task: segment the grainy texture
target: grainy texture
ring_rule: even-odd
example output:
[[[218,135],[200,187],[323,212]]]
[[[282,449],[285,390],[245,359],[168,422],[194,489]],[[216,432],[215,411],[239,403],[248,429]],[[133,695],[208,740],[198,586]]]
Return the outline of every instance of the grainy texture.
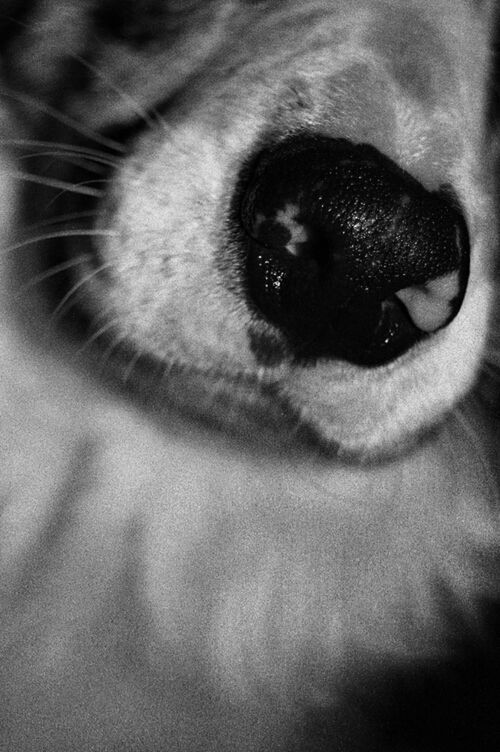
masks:
[[[498,331],[496,179],[498,101],[495,3],[459,0],[260,0],[143,0],[4,0],[0,13],[0,716],[0,747],[8,751],[306,752],[496,752],[500,747],[497,699],[500,689],[499,622]],[[264,149],[304,135],[370,144],[391,164],[463,215],[471,251],[464,301],[452,322],[387,365],[369,369],[332,358],[297,358],[286,333],[249,301],[239,208],[249,170]],[[300,257],[305,231],[292,205],[278,209],[284,247]]]

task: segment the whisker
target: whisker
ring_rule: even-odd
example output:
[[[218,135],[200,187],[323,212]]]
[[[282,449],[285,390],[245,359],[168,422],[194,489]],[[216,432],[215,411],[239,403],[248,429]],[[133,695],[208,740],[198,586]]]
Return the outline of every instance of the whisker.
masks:
[[[102,158],[90,158],[86,155],[82,155],[76,152],[52,150],[33,152],[24,154],[18,157],[18,161],[26,160],[35,158],[46,157],[55,158],[62,162],[72,164],[81,167],[87,171],[99,174],[103,173],[102,166],[114,166],[115,163],[110,160],[105,160]]]
[[[102,178],[100,179],[96,179],[84,181],[81,181],[74,185],[81,186],[85,186],[94,184],[99,183],[103,183],[108,184],[109,180]],[[58,193],[47,203],[45,208],[47,209],[53,205],[57,200],[67,192],[66,189],[63,189]],[[104,196],[104,189],[98,195],[100,197]]]
[[[136,366],[140,359],[143,354],[143,351],[138,349],[130,359],[126,367],[123,371],[121,377],[123,383],[125,384],[129,381]]]
[[[80,348],[79,347],[75,354],[75,357],[79,357],[94,343],[100,338],[106,334],[114,329],[117,323],[121,320],[118,317],[106,322],[103,326],[96,330],[88,337]]]
[[[65,238],[94,237],[113,237],[117,235],[116,231],[110,230],[105,230],[91,229],[89,230],[83,229],[77,230],[66,230],[39,235],[14,244],[2,250],[6,253],[10,253],[35,244],[41,242]]]
[[[28,106],[34,107],[40,112],[45,114],[83,136],[110,149],[119,153],[124,153],[125,149],[122,144],[114,140],[104,136],[94,130],[83,125],[69,116],[31,96],[5,89],[1,89],[0,92],[2,96],[10,98]]]
[[[66,151],[98,160],[106,160],[115,167],[118,163],[117,158],[113,158],[108,152],[63,142],[57,142],[44,140],[24,139],[1,139],[2,145],[11,146],[15,146],[23,148],[57,149],[61,151]]]
[[[88,70],[99,78],[105,83],[109,90],[115,92],[125,104],[130,105],[134,113],[140,117],[147,126],[152,128],[156,123],[149,115],[145,108],[140,105],[134,97],[133,97],[121,87],[116,84],[106,73],[93,65],[85,59],[75,54],[71,56]]]
[[[104,370],[104,369],[112,355],[113,351],[117,349],[122,343],[126,341],[125,337],[121,335],[117,335],[111,343],[102,354],[100,360],[99,364],[101,369],[101,374]],[[120,321],[116,319],[114,323],[118,322]]]
[[[51,178],[42,177],[34,174],[19,172],[11,172],[8,176],[20,180],[49,187],[61,189],[64,192],[76,193],[82,195],[90,196],[98,198],[103,195],[103,191],[86,187],[85,183],[74,184]],[[88,183],[105,182],[104,180],[96,181],[88,181]]]
[[[86,218],[96,217],[100,215],[98,211],[82,211],[80,212],[74,212],[50,217],[28,226],[26,229],[26,234],[48,226],[56,226],[74,220],[80,220]]]
[[[19,296],[27,292],[34,287],[64,271],[80,265],[91,259],[91,254],[84,254],[86,255],[73,258],[55,265],[46,271],[35,276],[19,288],[16,295]]]
[[[102,272],[111,267],[111,264],[106,263],[98,267],[82,277],[72,286],[57,304],[50,317],[50,323],[55,324],[57,321],[68,309],[66,305],[69,300],[76,295],[79,290],[91,281]]]

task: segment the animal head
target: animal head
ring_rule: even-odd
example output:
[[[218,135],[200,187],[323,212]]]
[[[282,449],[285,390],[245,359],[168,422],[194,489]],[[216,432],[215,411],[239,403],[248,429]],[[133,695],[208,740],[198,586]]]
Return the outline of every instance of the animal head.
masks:
[[[63,12],[22,38],[26,52],[10,77],[44,102],[48,133],[54,127],[48,106],[65,112],[62,140],[67,141],[78,121],[79,177],[73,168],[56,172],[55,193],[46,201],[53,216],[82,212],[81,198],[73,204],[60,194],[62,179],[92,200],[88,236],[78,242],[72,283],[93,323],[93,337],[126,354],[122,369],[130,379],[141,359],[163,372],[166,398],[192,413],[247,430],[266,423],[281,437],[304,435],[346,457],[363,458],[398,452],[439,421],[473,385],[483,356],[492,297],[492,253],[495,240],[487,121],[491,3],[444,0],[435,3],[292,0],[280,3],[214,0],[209,3],[149,3],[147,14],[127,3],[100,3],[93,16],[93,36],[85,35],[87,3],[78,5],[82,25],[61,41]],[[48,74],[63,55],[69,61],[55,88]],[[97,143],[82,143],[82,135],[99,135]]]
[[[437,425],[474,386],[485,355],[493,302],[495,229],[492,166],[495,145],[488,125],[493,2],[457,0],[61,0],[55,3],[4,0],[0,21],[2,99],[1,186],[3,265],[12,260],[17,278],[1,275],[3,389],[8,398],[4,475],[15,469],[3,522],[3,581],[14,608],[5,610],[7,715],[13,707],[12,735],[38,749],[44,725],[109,748],[132,732],[159,749],[179,740],[188,748],[254,749],[274,724],[294,727],[301,708],[329,705],[342,715],[338,699],[350,682],[365,687],[381,665],[413,665],[447,652],[463,626],[475,621],[479,602],[498,590],[494,420],[473,408],[398,460],[360,468],[357,461],[397,455]],[[76,349],[96,349],[100,368],[114,372],[162,412],[165,404],[244,436],[243,449],[183,420],[162,427],[70,369],[60,327],[56,333],[57,354],[32,342],[63,314],[79,325]],[[306,444],[355,461],[350,465],[306,452],[268,452]],[[28,303],[29,327],[13,319]],[[249,452],[249,438],[265,450]],[[3,240],[6,225],[17,237]],[[47,281],[41,301],[34,294]]]

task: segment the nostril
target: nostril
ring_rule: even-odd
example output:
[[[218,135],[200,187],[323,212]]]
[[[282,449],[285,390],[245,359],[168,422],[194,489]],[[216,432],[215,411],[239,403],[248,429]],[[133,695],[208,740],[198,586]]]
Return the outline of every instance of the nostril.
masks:
[[[363,365],[377,365],[395,358],[424,336],[448,324],[459,310],[468,277],[469,247],[465,222],[444,191],[431,192],[373,147],[337,139],[305,135],[295,136],[262,151],[247,170],[239,210],[244,258],[244,284],[250,307],[282,331],[297,359],[341,358]]]

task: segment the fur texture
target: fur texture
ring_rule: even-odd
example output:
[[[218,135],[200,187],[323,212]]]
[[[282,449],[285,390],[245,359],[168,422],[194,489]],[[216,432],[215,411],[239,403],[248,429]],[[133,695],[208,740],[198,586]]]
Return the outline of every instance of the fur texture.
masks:
[[[249,750],[497,750],[495,702],[499,663],[494,624],[499,592],[498,345],[495,341],[496,231],[494,100],[492,85],[496,3],[448,0],[334,1],[152,0],[148,2],[8,0],[0,16],[0,246],[2,501],[0,524],[0,740],[6,750]],[[372,144],[429,189],[451,186],[467,223],[471,246],[470,277],[462,309],[450,324],[389,365],[367,369],[337,361],[296,362],[282,333],[249,309],[241,282],[237,239],[229,211],[242,167],[263,144],[305,131]]]

